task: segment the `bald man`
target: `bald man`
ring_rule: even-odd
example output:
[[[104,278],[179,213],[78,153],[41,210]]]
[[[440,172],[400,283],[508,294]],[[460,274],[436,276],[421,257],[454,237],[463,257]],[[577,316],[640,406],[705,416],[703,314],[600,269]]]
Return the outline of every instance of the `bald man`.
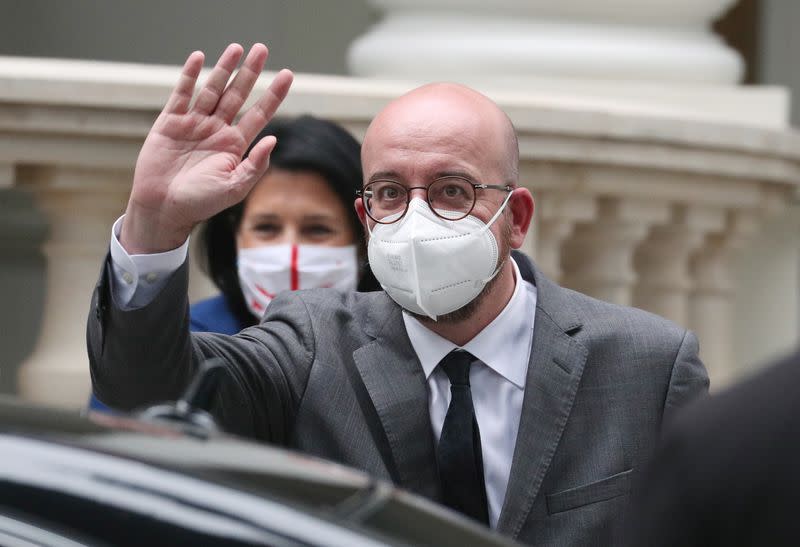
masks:
[[[534,545],[591,545],[615,543],[623,522],[632,478],[655,442],[662,422],[678,407],[707,389],[707,376],[697,356],[697,341],[690,332],[648,313],[604,303],[554,285],[518,249],[523,243],[535,208],[530,192],[518,183],[518,144],[509,118],[487,97],[456,84],[432,84],[412,91],[389,104],[370,124],[361,149],[365,183],[354,204],[369,237],[369,262],[384,291],[374,293],[343,293],[328,289],[284,293],[271,303],[261,323],[234,336],[188,333],[186,244],[193,226],[245,196],[267,169],[274,138],[263,139],[243,161],[240,155],[287,95],[292,74],[283,70],[237,124],[232,123],[267,59],[265,46],[254,45],[232,83],[225,87],[243,52],[238,44],[227,47],[192,104],[191,99],[203,59],[198,51],[188,58],[177,86],[146,139],[138,159],[126,214],[113,227],[111,251],[93,298],[88,330],[93,387],[100,400],[123,410],[178,397],[204,359],[222,357],[231,373],[216,395],[213,413],[227,431],[294,448],[358,468],[450,507],[506,535]]]

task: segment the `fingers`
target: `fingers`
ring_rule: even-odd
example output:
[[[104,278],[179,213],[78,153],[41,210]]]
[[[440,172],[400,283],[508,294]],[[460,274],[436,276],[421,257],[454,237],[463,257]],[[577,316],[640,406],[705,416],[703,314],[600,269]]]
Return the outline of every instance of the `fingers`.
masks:
[[[179,79],[170,96],[163,112],[175,114],[182,114],[187,112],[190,104],[197,78],[202,68],[204,59],[204,54],[198,50],[189,55],[182,69]]]
[[[255,44],[251,49],[241,68],[229,86],[226,86],[243,53],[242,47],[237,44],[231,44],[224,50],[210,74],[205,84],[199,92],[192,109],[196,113],[208,115],[212,114],[228,125],[232,122],[252,90],[262,70],[268,55],[267,47],[262,44]],[[244,115],[238,125],[245,141],[250,142],[270,119],[286,96],[293,80],[291,71],[284,69],[278,73],[265,93]],[[191,53],[184,66],[179,81],[176,85],[165,107],[165,112],[179,114],[188,112],[191,99],[204,59],[202,52]]]
[[[252,141],[258,133],[272,117],[279,106],[285,98],[293,80],[293,75],[291,71],[287,69],[282,69],[275,77],[266,91],[253,106],[249,108],[239,121],[238,127],[246,142]]]
[[[243,53],[243,48],[238,44],[230,44],[223,52],[209,75],[205,84],[198,94],[193,110],[201,114],[210,114],[215,110],[222,94],[233,71],[236,67]]]
[[[228,124],[231,123],[249,95],[263,68],[268,55],[267,47],[262,44],[258,43],[253,45],[244,62],[231,83],[224,92],[213,114]]]

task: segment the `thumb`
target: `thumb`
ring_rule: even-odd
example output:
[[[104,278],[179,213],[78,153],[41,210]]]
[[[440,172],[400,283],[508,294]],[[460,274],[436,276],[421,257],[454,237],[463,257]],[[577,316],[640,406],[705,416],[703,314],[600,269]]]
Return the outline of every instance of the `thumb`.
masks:
[[[270,155],[277,142],[275,136],[268,136],[261,139],[250,151],[247,158],[241,161],[231,174],[231,184],[236,194],[240,194],[242,199],[258,181],[262,179],[268,168]]]

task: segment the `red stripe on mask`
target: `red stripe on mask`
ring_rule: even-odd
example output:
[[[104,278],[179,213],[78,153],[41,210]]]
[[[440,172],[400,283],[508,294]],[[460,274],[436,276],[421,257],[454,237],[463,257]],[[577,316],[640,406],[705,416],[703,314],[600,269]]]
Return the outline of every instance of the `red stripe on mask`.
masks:
[[[299,289],[299,282],[298,259],[298,245],[292,245],[291,255],[290,272],[290,290],[294,291]]]
[[[274,299],[276,295],[277,294],[271,293],[259,285],[255,284],[256,289],[269,299]]]

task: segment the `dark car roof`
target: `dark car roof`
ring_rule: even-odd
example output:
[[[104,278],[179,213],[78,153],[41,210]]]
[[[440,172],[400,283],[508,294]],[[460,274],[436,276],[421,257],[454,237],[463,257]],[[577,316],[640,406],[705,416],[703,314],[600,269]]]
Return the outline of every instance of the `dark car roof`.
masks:
[[[0,397],[0,486],[0,509],[20,512],[27,518],[43,519],[60,528],[67,527],[79,534],[93,533],[98,526],[108,529],[97,537],[112,544],[143,544],[154,541],[151,536],[169,527],[176,546],[174,527],[189,530],[185,544],[199,544],[201,536],[240,545],[274,544],[347,545],[513,545],[509,541],[437,505],[344,466],[222,434],[186,435],[180,428],[121,416],[97,415],[82,418],[78,413],[42,407]],[[118,529],[141,520],[127,538],[114,537]]]

